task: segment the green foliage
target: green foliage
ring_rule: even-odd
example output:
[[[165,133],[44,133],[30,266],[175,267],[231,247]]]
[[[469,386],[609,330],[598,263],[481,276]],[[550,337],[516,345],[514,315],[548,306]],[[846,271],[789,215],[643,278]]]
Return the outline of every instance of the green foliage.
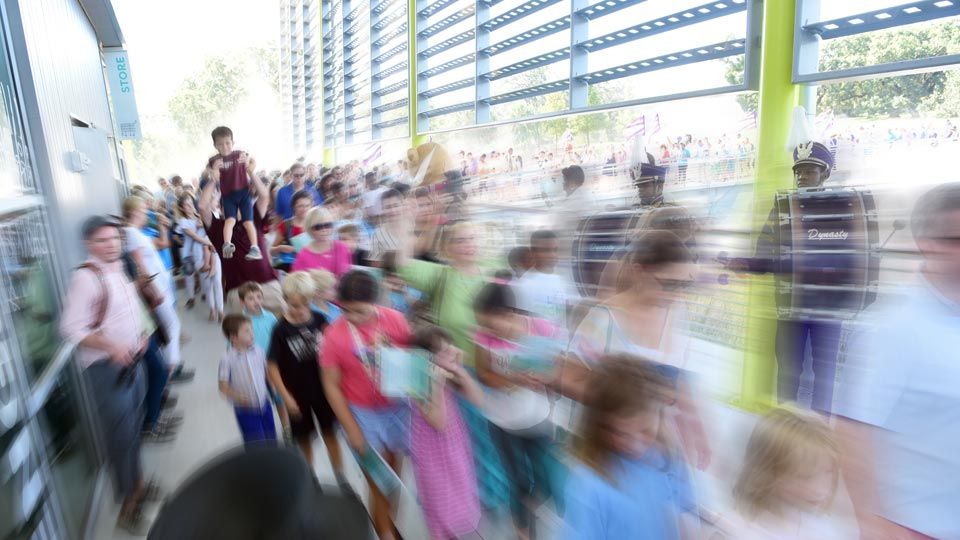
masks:
[[[168,106],[172,118],[183,135],[196,141],[218,124],[222,123],[221,119],[235,110],[236,106],[246,94],[244,63],[229,62],[224,57],[213,57],[207,59],[202,69],[182,82],[179,91],[170,101]]]
[[[833,113],[838,116],[874,118],[885,117],[913,116],[923,113],[944,117],[954,117],[960,109],[960,75],[951,71],[932,72],[822,85],[818,88],[817,113]],[[824,72],[936,56],[960,53],[960,23],[937,24],[872,33],[826,41],[823,45],[819,68]],[[726,65],[725,78],[731,85],[743,82],[744,56],[724,59]],[[758,93],[748,93],[737,98],[744,111],[757,111]]]
[[[736,85],[743,84],[744,80],[745,66],[745,55],[738,55],[740,56],[724,58],[723,61],[727,67],[724,75],[727,82],[732,85]],[[746,112],[755,112],[758,110],[759,96],[758,92],[748,92],[737,96],[737,101],[741,107]]]
[[[860,117],[894,117],[917,114],[924,109],[942,110],[948,78],[947,73],[941,71],[826,85],[818,96],[818,109],[840,115]],[[960,49],[960,24],[939,24],[926,27],[860,35],[831,41],[826,44],[821,55],[821,70],[829,71],[955,53]]]

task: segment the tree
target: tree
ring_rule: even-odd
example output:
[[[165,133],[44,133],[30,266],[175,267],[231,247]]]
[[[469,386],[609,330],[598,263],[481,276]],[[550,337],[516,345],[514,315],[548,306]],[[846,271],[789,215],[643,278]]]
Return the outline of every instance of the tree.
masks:
[[[945,102],[948,82],[957,80],[942,71],[825,85],[818,96],[818,109],[838,115],[852,117],[896,117],[904,115],[916,115],[923,110],[941,111],[951,116],[956,114],[956,101],[952,101],[953,111],[949,110],[950,104]],[[914,29],[905,29],[887,32],[871,33],[830,41],[825,44],[821,56],[821,70],[828,71],[957,53],[960,40],[960,24],[950,23]]]
[[[172,118],[184,137],[194,141],[200,138],[224,117],[234,111],[239,102],[246,94],[245,80],[247,72],[245,64],[229,61],[222,57],[207,58],[201,70],[183,81],[178,92],[170,101],[168,107]]]
[[[732,85],[738,85],[743,84],[745,73],[745,55],[739,55],[732,58],[729,57],[722,59],[726,66],[725,77],[726,81]],[[745,112],[756,112],[758,108],[759,93],[755,92],[749,92],[737,96],[737,101]]]
[[[280,95],[280,64],[279,49],[274,43],[266,47],[253,47],[248,50],[249,61],[253,72],[269,83],[270,87],[274,90],[277,95]],[[316,77],[323,71],[318,66]]]

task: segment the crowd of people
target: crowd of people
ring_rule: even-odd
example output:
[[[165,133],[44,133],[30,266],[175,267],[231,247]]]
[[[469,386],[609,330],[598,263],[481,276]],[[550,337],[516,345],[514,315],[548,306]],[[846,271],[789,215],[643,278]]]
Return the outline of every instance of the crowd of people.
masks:
[[[646,218],[611,261],[595,294],[585,294],[571,276],[570,220],[592,211],[579,191],[596,177],[577,164],[564,164],[555,226],[530,231],[524,246],[509,246],[493,261],[482,260],[468,194],[448,183],[413,185],[403,163],[367,169],[357,162],[330,168],[297,162],[275,177],[258,171],[254,156],[234,148],[232,131],[220,127],[211,134],[216,151],[195,183],[162,178],[159,193],[138,186],[124,202],[122,220],[94,215],[82,229],[90,257],[72,276],[62,324],[63,334],[80,345],[77,356],[98,406],[122,508],[118,524],[134,533],[144,531],[143,507],[163,492],[143,476],[139,444],[171,439],[182,416],[162,412],[166,385],[187,378],[179,348],[186,338],[175,308],[195,309],[199,295],[226,338],[219,369],[219,391],[232,405],[245,444],[290,443],[312,464],[318,430],[338,483],[349,490],[338,438],[342,437],[368,479],[372,523],[380,539],[398,538],[394,497],[405,457],[413,467],[417,496],[432,539],[447,540],[475,534],[483,515],[508,509],[517,538],[542,538],[540,509],[545,505],[562,520],[561,539],[840,538],[831,516],[842,478],[853,503],[862,538],[950,538],[960,536],[956,489],[941,482],[960,471],[956,377],[943,377],[956,329],[960,187],[943,185],[917,202],[913,227],[925,263],[920,291],[895,317],[878,309],[876,332],[895,324],[880,340],[857,334],[848,345],[850,366],[833,405],[810,412],[785,404],[756,419],[737,479],[725,487],[734,502],[729,513],[702,512],[706,502],[695,478],[708,472],[717,452],[700,410],[705,402],[690,379],[694,359],[684,327],[684,303],[703,263],[676,208],[663,201],[664,163],[711,143],[689,139],[661,149],[661,156],[621,158]],[[510,149],[490,156],[462,154],[466,176],[523,168],[523,160]],[[738,138],[718,145],[750,154],[751,142]],[[798,159],[798,182],[809,173],[809,154]]]

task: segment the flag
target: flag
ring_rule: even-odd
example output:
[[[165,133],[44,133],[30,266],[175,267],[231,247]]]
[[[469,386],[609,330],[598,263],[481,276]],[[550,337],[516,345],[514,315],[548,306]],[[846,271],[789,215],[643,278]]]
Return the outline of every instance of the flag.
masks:
[[[651,136],[661,131],[661,121],[659,113],[655,113],[651,128],[649,134]]]
[[[624,130],[624,134],[625,138],[629,139],[636,136],[646,136],[646,124],[645,115],[641,114],[628,125]]]
[[[738,131],[742,131],[757,128],[757,115],[755,111],[751,111],[746,113],[741,119],[738,125]]]
[[[368,166],[375,161],[381,158],[382,154],[382,145],[374,143],[368,146],[365,150],[362,159],[363,164],[365,167]]]

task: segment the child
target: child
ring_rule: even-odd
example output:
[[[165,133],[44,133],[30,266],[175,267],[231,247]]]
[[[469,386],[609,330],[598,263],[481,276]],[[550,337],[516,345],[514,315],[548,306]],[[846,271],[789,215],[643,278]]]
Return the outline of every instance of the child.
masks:
[[[348,223],[340,226],[337,230],[337,235],[339,240],[348,246],[353,265],[363,265],[368,254],[365,250],[360,249],[360,232],[358,226],[352,223]]]
[[[749,540],[813,538],[820,539],[851,537],[831,528],[825,517],[835,495],[839,480],[839,458],[838,449],[828,426],[819,418],[811,414],[780,408],[767,413],[756,425],[747,445],[744,465],[733,491],[738,517],[720,525],[734,538]]]
[[[396,266],[396,252],[391,251],[384,254],[380,262],[382,267],[384,281],[387,286],[386,291],[387,295],[384,299],[383,304],[393,309],[402,313],[410,320],[414,305],[420,300],[422,295],[414,289],[408,287],[407,283],[399,275]]]
[[[362,459],[366,452],[377,452],[400,475],[401,455],[407,451],[409,439],[409,407],[405,400],[391,400],[381,393],[379,383],[379,358],[385,345],[404,346],[412,340],[407,321],[396,311],[375,305],[379,294],[377,283],[369,272],[364,270],[352,270],[341,278],[338,291],[343,316],[327,329],[321,362],[324,389],[354,451]],[[391,517],[392,508],[386,494],[381,492],[373,478],[367,476],[372,500],[371,511],[376,531],[381,539],[394,538],[395,532]]]
[[[243,306],[243,315],[252,320],[255,344],[264,351],[269,350],[273,330],[277,324],[276,316],[271,312],[262,308],[263,294],[261,285],[255,282],[245,282],[238,290],[240,300]],[[284,434],[285,441],[291,438],[289,416],[282,398],[275,389],[271,387],[271,397],[277,411]]]
[[[208,168],[213,179],[219,182],[221,194],[221,203],[225,217],[223,236],[223,258],[227,259],[232,258],[236,248],[232,242],[232,238],[237,216],[239,214],[251,246],[244,259],[252,261],[263,259],[259,248],[253,214],[253,203],[250,192],[250,181],[259,181],[254,178],[255,162],[246,152],[234,150],[233,132],[229,128],[221,126],[214,129],[211,135],[218,154],[208,159]]]
[[[184,192],[178,199],[177,204],[178,219],[176,227],[178,232],[183,235],[183,243],[181,247],[181,267],[185,280],[185,289],[190,296],[186,303],[186,308],[191,309],[195,304],[196,289],[194,278],[201,279],[196,273],[203,261],[203,251],[205,247],[212,247],[212,243],[206,236],[197,214],[192,196]]]
[[[563,538],[567,540],[635,540],[648,539],[669,540],[688,538],[686,522],[695,523],[696,517],[690,514],[696,509],[685,465],[661,427],[665,405],[673,400],[671,383],[662,376],[654,365],[636,357],[619,355],[605,358],[594,373],[586,399],[587,408],[582,419],[581,437],[577,441],[574,452],[577,461],[566,487]]]
[[[222,270],[220,261],[212,247],[204,246],[203,249],[204,256],[203,265],[200,269],[201,278],[203,281],[203,291],[206,296],[209,308],[209,313],[208,320],[212,322],[216,319],[218,322],[222,323],[224,319],[224,308],[222,274]]]
[[[245,282],[238,290],[240,300],[243,305],[243,315],[247,317],[252,321],[255,344],[263,350],[268,351],[270,346],[271,338],[274,329],[277,324],[277,320],[275,315],[262,307],[263,293],[261,285],[255,282]]]
[[[517,354],[521,352],[520,341],[532,337],[555,337],[559,332],[545,321],[522,316],[518,311],[514,294],[511,286],[501,283],[488,283],[476,296],[474,307],[479,329],[475,337],[476,348],[475,359],[478,377],[488,390],[483,410],[491,424],[491,435],[499,450],[513,491],[511,495],[511,508],[518,535],[523,539],[534,537],[534,496],[538,491],[548,498],[558,492],[552,454],[552,425],[549,420],[551,406],[546,393],[546,380],[552,377],[552,370],[547,369],[539,374],[518,370]],[[544,358],[544,364],[548,364],[551,358]]]
[[[296,272],[287,275],[281,287],[286,306],[283,316],[273,330],[268,355],[268,371],[270,382],[282,397],[291,420],[291,433],[309,464],[313,465],[312,436],[315,432],[314,417],[319,424],[322,437],[338,482],[345,483],[342,474],[342,462],[335,430],[335,416],[328,401],[321,383],[318,356],[322,343],[322,333],[327,325],[324,317],[310,311],[310,303],[315,294],[315,287],[308,273]]]
[[[222,329],[229,342],[228,348],[221,360],[219,368],[219,390],[233,404],[237,421],[245,444],[276,440],[276,435],[266,378],[266,362],[263,351],[255,345],[252,323],[245,315],[232,314],[224,319]]]
[[[311,305],[311,310],[322,315],[330,325],[340,317],[342,313],[339,307],[332,301],[336,299],[336,278],[329,271],[318,269],[312,269],[309,273],[314,282],[316,289],[316,294]]]
[[[451,335],[438,327],[432,326],[419,331],[416,337],[417,346],[431,353],[431,360],[441,375],[433,378],[433,386],[428,401],[417,401],[411,424],[411,453],[419,499],[433,540],[446,540],[463,536],[476,530],[481,514],[469,433],[459,411],[459,406],[453,392],[457,391],[476,406],[480,406],[483,399],[482,390],[461,364],[462,352],[453,345]]]

